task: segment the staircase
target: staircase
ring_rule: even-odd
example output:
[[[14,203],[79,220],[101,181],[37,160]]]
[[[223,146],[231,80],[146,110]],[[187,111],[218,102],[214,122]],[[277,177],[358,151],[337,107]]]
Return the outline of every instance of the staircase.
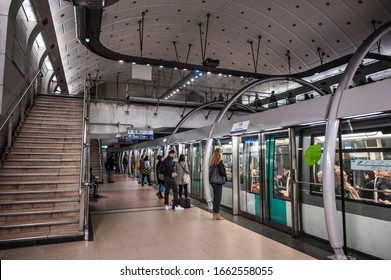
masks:
[[[0,169],[0,246],[5,247],[12,243],[27,242],[35,243],[60,238],[70,238],[81,237],[83,233],[79,232],[80,206],[79,190],[83,117],[83,100],[81,99],[52,96],[39,96],[24,122],[20,124],[14,136],[13,146],[4,153]]]

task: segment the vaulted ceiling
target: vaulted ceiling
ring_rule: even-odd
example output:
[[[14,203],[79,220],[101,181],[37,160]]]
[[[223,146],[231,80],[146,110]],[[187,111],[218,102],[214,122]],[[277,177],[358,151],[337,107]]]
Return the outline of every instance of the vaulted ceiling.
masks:
[[[139,57],[197,65],[201,65],[206,58],[219,59],[220,63],[218,68],[231,70],[269,75],[283,75],[300,73],[345,56],[354,53],[364,39],[377,28],[391,19],[391,0],[385,0],[205,0],[161,0],[77,1],[49,0],[68,90],[73,95],[83,90],[85,77],[89,74],[94,75],[98,69],[102,79],[115,81],[119,72],[118,80],[126,81],[130,78],[131,63],[119,63],[116,57],[103,58],[89,50],[77,37],[77,31],[74,4],[78,2],[94,2],[99,5],[103,3],[112,4],[103,8],[99,39],[102,45],[113,52],[132,57]],[[373,47],[373,52],[387,55],[391,54],[390,35]]]

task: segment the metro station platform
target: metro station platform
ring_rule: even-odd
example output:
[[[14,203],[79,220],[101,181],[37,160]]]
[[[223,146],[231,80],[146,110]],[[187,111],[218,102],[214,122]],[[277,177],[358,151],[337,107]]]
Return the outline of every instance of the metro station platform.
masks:
[[[317,244],[312,245],[299,239],[294,239],[288,234],[247,219],[243,217],[234,216],[224,212],[221,214],[227,219],[222,221],[214,221],[211,214],[204,205],[192,200],[192,208],[181,211],[165,210],[163,199],[157,199],[156,190],[152,187],[139,185],[137,181],[124,175],[114,175],[115,183],[99,185],[100,198],[96,199],[91,198],[90,204],[92,227],[92,241],[78,241],[2,250],[0,256],[2,260],[14,260],[18,259],[33,260],[166,260],[174,259],[185,260],[300,260],[329,259],[332,253],[321,249]]]

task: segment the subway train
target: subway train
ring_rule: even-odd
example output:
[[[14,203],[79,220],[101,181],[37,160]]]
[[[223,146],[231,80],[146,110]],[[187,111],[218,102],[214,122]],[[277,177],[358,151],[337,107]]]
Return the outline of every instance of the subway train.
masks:
[[[223,162],[227,168],[228,180],[224,185],[222,203],[225,211],[248,218],[289,233],[296,237],[303,236],[328,244],[329,238],[325,219],[322,179],[323,159],[309,165],[306,159],[306,151],[315,144],[324,149],[327,115],[333,95],[318,95],[316,98],[228,120],[223,120],[214,127],[212,135],[214,147],[221,147],[223,151]],[[347,255],[353,258],[359,254],[370,258],[391,259],[391,244],[388,240],[391,232],[391,202],[387,184],[391,181],[391,99],[389,93],[391,86],[391,78],[376,82],[348,89],[343,92],[338,108],[337,116],[340,120],[336,149],[335,172],[335,199],[337,211],[338,225],[343,236],[344,248]],[[207,139],[211,126],[180,132],[167,137],[142,142],[127,148],[120,153],[120,157],[127,153],[130,157],[129,171],[134,176],[138,176],[136,164],[142,154],[149,155],[152,166],[156,165],[157,154],[166,155],[169,149],[174,149],[178,158],[180,153],[185,155],[191,171],[190,195],[194,201],[208,202],[211,185],[203,183],[207,168],[203,162],[205,156]],[[235,130],[238,124],[246,126],[240,131]],[[151,177],[157,179],[153,169]]]

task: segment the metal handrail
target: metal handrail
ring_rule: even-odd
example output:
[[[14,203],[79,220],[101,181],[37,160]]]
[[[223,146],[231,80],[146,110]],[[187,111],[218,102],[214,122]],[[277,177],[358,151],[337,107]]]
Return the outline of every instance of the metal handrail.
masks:
[[[80,178],[79,183],[80,187],[79,191],[80,201],[80,217],[79,230],[84,232],[85,240],[88,240],[89,217],[89,179],[90,175],[89,166],[89,109],[87,92],[87,88],[85,87],[84,95],[83,118],[83,131],[81,147],[81,159]]]
[[[43,74],[42,73],[40,69],[34,77],[32,81],[27,88],[13,108],[12,110],[6,118],[2,125],[1,124],[0,131],[5,127],[5,126],[18,107],[19,105],[22,101],[28,92],[32,85],[33,85],[39,74]]]

